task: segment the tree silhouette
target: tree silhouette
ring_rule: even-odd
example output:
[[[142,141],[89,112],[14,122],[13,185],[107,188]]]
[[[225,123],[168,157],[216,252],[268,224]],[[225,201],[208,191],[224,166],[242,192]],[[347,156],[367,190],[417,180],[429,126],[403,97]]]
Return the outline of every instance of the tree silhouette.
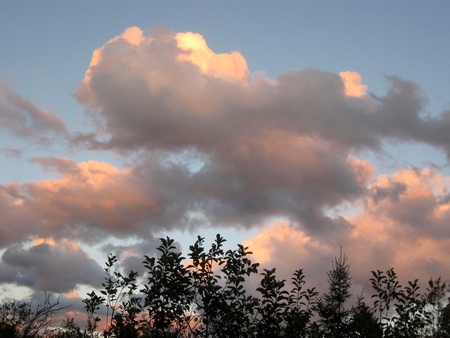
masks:
[[[332,269],[327,273],[329,286],[328,293],[317,299],[315,309],[320,317],[321,333],[326,336],[332,336],[338,338],[347,337],[350,311],[351,310],[345,309],[345,304],[350,297],[351,297],[350,290],[352,283],[349,271],[350,267],[347,263],[347,257],[342,252],[342,248],[341,248],[339,258],[336,258],[332,263]]]
[[[328,276],[328,291],[320,296],[315,288],[305,289],[305,276],[302,269],[297,269],[289,282],[277,278],[275,268],[265,269],[258,274],[259,264],[251,261],[249,249],[239,244],[236,249],[224,252],[223,245],[225,239],[218,234],[210,248],[206,250],[202,236],[189,248],[188,261],[178,250],[173,239],[163,237],[156,256],[145,256],[143,263],[146,272],[142,277],[132,271],[126,274],[118,270],[116,256],[110,254],[105,264],[105,277],[101,290],[89,292],[83,301],[87,318],[85,327],[81,328],[72,318],[66,318],[59,325],[55,324],[56,314],[66,307],[59,307],[58,301],[52,303],[47,293],[43,303],[35,305],[31,302],[7,302],[0,306],[0,337],[19,338],[151,338],[158,337],[189,338],[261,337],[354,338],[358,337],[373,338],[439,338],[450,337],[450,309],[447,283],[440,278],[429,281],[426,294],[421,294],[417,279],[402,286],[394,269],[372,271],[373,304],[367,304],[361,295],[352,307],[348,304],[352,282],[346,256],[340,251],[340,255],[333,260]],[[260,282],[256,289],[250,288],[258,277]]]
[[[55,317],[60,311],[68,308],[70,306],[59,306],[59,298],[55,302],[51,302],[52,294],[44,293],[44,300],[40,303],[36,304],[32,301],[26,302],[12,300],[1,305],[0,312],[0,337],[17,338],[21,338],[38,337],[44,335],[48,335],[48,331],[55,321]]]

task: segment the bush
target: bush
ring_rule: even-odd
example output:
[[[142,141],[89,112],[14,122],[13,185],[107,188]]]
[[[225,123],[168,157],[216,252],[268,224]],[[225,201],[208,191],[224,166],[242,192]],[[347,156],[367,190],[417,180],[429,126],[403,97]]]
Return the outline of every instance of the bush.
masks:
[[[86,327],[83,331],[72,319],[67,319],[56,328],[54,324],[55,314],[65,308],[59,307],[59,302],[50,303],[50,295],[46,294],[44,302],[35,306],[30,302],[7,302],[0,307],[0,337],[90,338],[99,337],[135,338],[160,337],[305,337],[313,338],[336,337],[396,338],[405,337],[450,337],[450,307],[445,296],[448,291],[447,284],[440,279],[430,280],[426,295],[419,292],[418,280],[410,281],[405,288],[399,282],[394,269],[372,271],[373,307],[368,306],[360,296],[355,306],[349,308],[350,289],[352,282],[346,256],[341,253],[333,262],[331,270],[327,273],[329,288],[327,293],[320,295],[315,288],[305,289],[305,277],[301,269],[295,271],[291,279],[292,287],[287,289],[286,281],[276,278],[276,269],[263,269],[258,289],[251,291],[247,282],[249,277],[258,275],[259,264],[251,261],[251,251],[239,244],[235,250],[223,251],[224,238],[218,235],[209,249],[204,248],[204,238],[200,237],[188,250],[189,265],[185,263],[186,259],[175,247],[173,238],[162,238],[158,257],[146,256],[143,262],[146,272],[143,284],[138,285],[138,274],[132,271],[125,275],[116,269],[117,257],[109,254],[105,268],[105,280],[99,292],[91,291],[83,301],[87,317]],[[106,320],[102,324],[98,313],[101,309],[106,311]],[[99,323],[104,327],[101,333]]]

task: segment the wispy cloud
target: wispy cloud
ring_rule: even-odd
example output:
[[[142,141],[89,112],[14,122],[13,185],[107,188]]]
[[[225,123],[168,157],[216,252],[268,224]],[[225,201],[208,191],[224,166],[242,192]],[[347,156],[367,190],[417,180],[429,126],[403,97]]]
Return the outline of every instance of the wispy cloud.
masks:
[[[51,139],[48,133],[63,136],[67,131],[66,123],[62,120],[51,111],[42,110],[31,102],[31,101],[15,92],[9,83],[0,83],[0,128],[4,128],[16,137],[28,139],[44,143],[48,143]]]

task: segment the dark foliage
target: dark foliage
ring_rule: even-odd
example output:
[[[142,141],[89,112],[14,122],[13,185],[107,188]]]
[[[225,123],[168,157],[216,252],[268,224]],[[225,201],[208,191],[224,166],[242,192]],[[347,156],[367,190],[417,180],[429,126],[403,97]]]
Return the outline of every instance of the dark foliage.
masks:
[[[305,289],[305,277],[301,269],[295,271],[289,283],[276,277],[276,269],[264,269],[260,274],[259,286],[254,291],[249,288],[248,278],[258,276],[258,263],[251,262],[249,249],[239,244],[236,250],[223,251],[224,239],[219,234],[208,250],[204,246],[204,238],[199,237],[189,249],[188,262],[176,248],[173,239],[162,237],[158,257],[146,256],[143,265],[147,271],[140,286],[137,272],[124,274],[116,269],[117,257],[109,254],[105,267],[105,280],[99,292],[91,291],[83,301],[87,318],[85,328],[81,329],[72,319],[67,318],[55,326],[55,315],[62,310],[58,302],[52,303],[47,295],[44,302],[35,306],[30,302],[7,302],[0,307],[0,337],[47,338],[74,338],[115,337],[120,338],[177,337],[264,337],[353,338],[450,337],[450,309],[447,283],[438,278],[430,281],[426,293],[421,295],[417,280],[409,281],[405,287],[400,284],[394,269],[372,271],[373,306],[366,304],[362,296],[357,297],[356,305],[348,306],[352,282],[347,257],[341,253],[332,263],[332,269],[327,273],[329,286],[327,294],[319,295],[315,288]]]

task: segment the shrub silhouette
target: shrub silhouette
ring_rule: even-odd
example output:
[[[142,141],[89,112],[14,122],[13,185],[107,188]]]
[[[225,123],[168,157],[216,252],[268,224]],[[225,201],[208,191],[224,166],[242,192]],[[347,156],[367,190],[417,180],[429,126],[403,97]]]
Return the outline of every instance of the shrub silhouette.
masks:
[[[408,281],[406,288],[400,284],[394,269],[372,271],[373,305],[367,305],[360,295],[355,306],[348,306],[352,282],[347,258],[341,251],[339,257],[335,258],[328,274],[328,292],[320,296],[315,288],[305,289],[305,276],[300,268],[293,273],[289,289],[286,280],[277,279],[275,268],[258,271],[259,264],[251,261],[251,251],[239,244],[236,249],[224,251],[223,246],[225,239],[218,234],[209,249],[204,248],[204,238],[199,236],[194,244],[189,247],[188,260],[176,249],[173,238],[161,238],[157,257],[144,256],[145,276],[139,277],[136,272],[123,273],[116,269],[117,258],[110,254],[105,264],[105,277],[101,290],[89,292],[83,301],[87,319],[85,328],[81,329],[72,319],[66,319],[57,327],[51,324],[55,314],[64,309],[46,299],[33,310],[32,304],[25,302],[4,303],[0,309],[0,337],[44,337],[48,338],[139,337],[294,337],[379,338],[416,337],[450,337],[450,307],[447,296],[448,286],[441,278],[430,280],[426,293],[421,295],[418,280]],[[260,282],[256,289],[252,290],[247,280],[260,276]],[[107,314],[102,321],[99,312]]]

